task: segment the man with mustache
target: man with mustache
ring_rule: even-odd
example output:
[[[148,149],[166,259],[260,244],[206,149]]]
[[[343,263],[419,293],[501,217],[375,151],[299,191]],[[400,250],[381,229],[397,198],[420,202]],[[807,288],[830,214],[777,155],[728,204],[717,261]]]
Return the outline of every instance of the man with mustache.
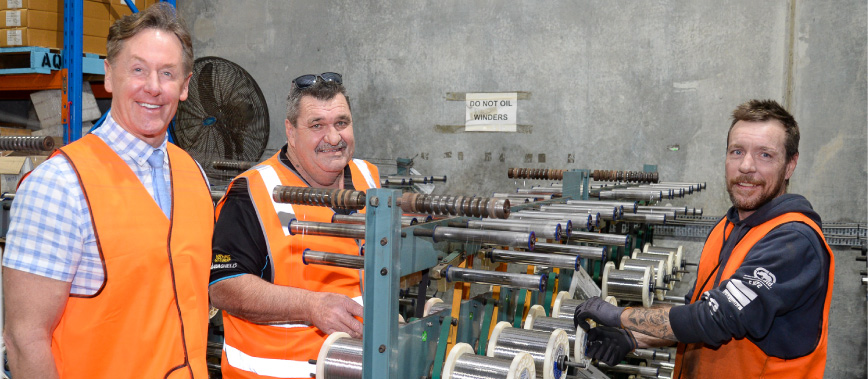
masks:
[[[574,321],[589,332],[589,355],[613,364],[623,359],[625,354],[636,347],[663,346],[678,342],[678,350],[674,378],[744,377],[785,378],[803,377],[822,378],[825,366],[828,331],[828,317],[834,277],[834,257],[822,234],[820,217],[803,196],[785,193],[798,159],[799,128],[793,117],[774,100],[751,100],[736,108],[728,135],[725,166],[726,184],[733,206],[708,236],[701,257],[695,285],[686,297],[687,305],[644,308],[620,308],[593,297],[577,308]],[[591,319],[602,325],[591,329],[585,319]]]
[[[217,206],[218,219],[214,230],[210,296],[213,305],[223,310],[225,333],[222,366],[223,378],[309,378],[316,368],[307,361],[315,359],[327,335],[336,332],[346,332],[359,339],[363,329],[358,317],[363,315],[361,300],[362,270],[316,265],[304,265],[301,254],[307,249],[359,256],[361,242],[355,239],[289,234],[288,224],[291,219],[329,223],[335,213],[348,213],[341,209],[274,203],[272,193],[276,185],[363,191],[379,185],[378,169],[370,163],[352,158],[354,150],[353,123],[349,100],[339,74],[329,72],[318,75],[304,75],[293,80],[287,100],[285,125],[287,144],[275,155],[237,177]]]

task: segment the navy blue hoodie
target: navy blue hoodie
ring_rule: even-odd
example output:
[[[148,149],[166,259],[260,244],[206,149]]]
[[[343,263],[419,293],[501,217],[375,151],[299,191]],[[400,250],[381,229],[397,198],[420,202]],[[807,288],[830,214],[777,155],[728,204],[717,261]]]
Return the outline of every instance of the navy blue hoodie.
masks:
[[[744,220],[740,220],[736,208],[730,208],[725,219],[735,227],[724,244],[720,256],[721,264],[714,278],[696,278],[700,281],[710,280],[715,284],[712,290],[706,291],[696,303],[674,307],[670,311],[670,323],[678,341],[684,343],[704,343],[713,349],[732,339],[748,338],[768,355],[785,359],[793,359],[809,354],[817,346],[821,334],[824,303],[828,285],[830,257],[819,235],[809,226],[800,222],[791,222],[775,228],[753,246],[736,272],[728,280],[720,281],[720,276],[734,247],[750,229],[784,213],[801,212],[822,227],[820,217],[802,195],[784,194],[762,206]],[[687,297],[688,303],[693,296],[692,289]],[[758,279],[766,284],[757,286]]]

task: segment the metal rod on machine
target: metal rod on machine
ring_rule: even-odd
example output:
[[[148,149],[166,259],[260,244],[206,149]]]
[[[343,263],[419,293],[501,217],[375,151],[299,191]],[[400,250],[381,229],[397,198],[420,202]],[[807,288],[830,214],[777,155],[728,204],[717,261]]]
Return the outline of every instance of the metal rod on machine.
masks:
[[[662,200],[662,194],[638,193],[629,193],[613,192],[613,190],[600,190],[597,196],[601,200],[626,200],[649,201],[658,201]]]
[[[576,270],[581,266],[581,260],[578,255],[574,256],[555,254],[549,254],[517,251],[493,249],[485,253],[485,257],[495,262],[508,262],[538,265]]]
[[[275,202],[336,208],[352,210],[364,209],[366,197],[365,192],[339,189],[330,189],[303,187],[276,186],[273,191],[272,197]]]
[[[0,136],[0,150],[7,151],[52,151],[55,147],[55,142],[53,138],[49,136]]]
[[[646,348],[637,348],[632,352],[627,354],[630,356],[641,359],[653,360],[657,360],[670,361],[670,353],[666,351],[654,349]]]
[[[493,193],[491,197],[499,198],[522,199],[534,199],[531,201],[543,200],[547,200],[552,199],[552,195],[540,194],[535,194],[531,195],[527,194],[509,193]]]
[[[470,269],[456,267],[449,265],[444,270],[442,274],[449,282],[461,282],[480,283],[498,285],[514,288],[528,289],[535,291],[545,291],[548,276],[547,274],[535,275]]]
[[[602,362],[598,362],[598,367],[605,371],[635,375],[643,377],[657,377],[659,373],[658,368],[654,367],[642,366],[626,364],[622,363],[614,366],[610,366]]]
[[[531,179],[554,180],[563,180],[563,173],[567,170],[547,169],[517,168],[509,168],[507,174],[508,178],[517,179]]]
[[[417,228],[413,230],[415,236],[426,237],[432,237],[435,243],[443,241],[466,242],[472,242],[521,248],[533,251],[536,242],[536,238],[533,232],[528,233],[492,230],[482,230],[440,226],[435,226],[433,230]]]
[[[619,217],[620,215],[624,213],[624,206],[620,205],[602,204],[598,205],[582,204],[549,204],[540,208],[544,211],[543,207],[554,210],[555,209],[560,209],[568,211],[586,211],[604,213],[612,213],[615,218]]]
[[[214,190],[210,190],[212,201],[216,202],[220,200],[224,195],[226,191]]]
[[[474,217],[507,218],[510,213],[510,203],[508,198],[495,198],[473,197],[442,195],[428,195],[408,192],[403,194],[401,198],[397,199],[398,204],[404,212],[411,213],[443,214]]]
[[[304,221],[293,219],[289,221],[288,228],[291,235],[313,235],[330,236],[346,238],[365,239],[365,225],[351,224],[340,224]]]
[[[358,213],[354,213],[349,215],[335,214],[332,218],[332,223],[349,224],[365,224],[366,216],[363,214]],[[402,226],[407,226],[414,225],[418,223],[418,219],[413,216],[401,216],[401,222]]]
[[[609,248],[605,246],[586,246],[559,244],[538,242],[535,246],[535,251],[572,255],[577,255],[584,259],[602,260],[605,264],[606,254]]]
[[[536,188],[520,188],[516,189],[516,193],[520,194],[531,195],[539,194],[548,195],[552,195],[552,197],[559,197],[563,190],[559,188],[548,188],[538,187]],[[559,196],[553,196],[557,194]]]
[[[636,214],[660,214],[664,215],[668,218],[669,218],[673,219],[677,217],[677,212],[674,210],[661,210],[643,209],[641,208],[637,210]]]
[[[529,218],[561,220],[570,220],[575,228],[586,229],[590,229],[594,226],[598,226],[601,219],[600,213],[582,213],[574,212],[570,213],[564,212],[544,211],[522,210],[514,214],[514,218]],[[584,222],[585,216],[587,214],[587,223]],[[587,225],[587,228],[583,228],[583,225]]]
[[[677,215],[687,215],[689,208],[686,206],[638,206],[636,211],[641,210],[666,211],[673,211]]]
[[[566,203],[568,205],[587,205],[591,206],[596,205],[605,205],[620,206],[623,211],[630,213],[634,213],[638,206],[638,201],[611,201],[589,200],[567,200]]]
[[[467,227],[472,229],[491,230],[499,230],[521,232],[534,232],[537,238],[560,240],[564,235],[568,236],[572,234],[571,226],[571,222],[567,221],[568,226],[562,227],[561,223],[554,221],[548,221],[536,223],[532,223],[524,220],[488,220],[468,220]]]
[[[605,170],[593,170],[590,174],[591,178],[598,181],[608,181],[631,182],[650,182],[655,183],[659,181],[658,172],[627,171]]]
[[[570,241],[577,241],[586,242],[610,246],[627,247],[630,242],[630,235],[623,235],[603,233],[589,232],[577,231],[572,234]]]
[[[636,222],[650,224],[654,224],[663,225],[667,223],[667,218],[665,214],[659,214],[637,213],[633,214],[629,213],[625,213],[622,218],[621,221]]]
[[[693,186],[695,191],[699,191],[705,189],[706,189],[706,182],[661,182],[658,184],[671,185],[686,185]]]
[[[216,160],[211,162],[212,168],[223,170],[230,170],[245,171],[250,168],[256,165],[256,162],[243,161],[225,160]]]
[[[302,256],[302,260],[305,265],[316,264],[341,267],[357,269],[364,268],[364,256],[359,256],[327,252],[305,249]]]
[[[563,214],[587,214],[596,215],[600,219],[610,221],[620,219],[621,212],[615,207],[601,208],[589,208],[576,206],[562,205],[544,205],[540,207],[540,211],[548,213]]]

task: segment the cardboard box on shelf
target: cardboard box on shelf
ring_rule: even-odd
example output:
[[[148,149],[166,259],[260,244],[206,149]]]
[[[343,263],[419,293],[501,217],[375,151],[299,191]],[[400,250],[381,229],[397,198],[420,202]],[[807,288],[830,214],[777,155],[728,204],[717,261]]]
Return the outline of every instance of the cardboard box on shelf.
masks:
[[[15,9],[30,9],[63,13],[64,7],[63,0],[0,0],[0,10]]]
[[[24,156],[5,156],[0,158],[0,193],[6,193],[15,192],[18,182],[24,174],[32,170],[34,166],[30,157]]]
[[[37,46],[58,49],[63,49],[63,31],[57,31],[27,28],[12,28],[10,29],[0,29],[0,47]],[[83,52],[101,55],[106,55],[106,37],[83,35]]]
[[[62,13],[27,9],[20,9],[16,10],[4,10],[0,11],[0,28],[8,28],[25,27],[36,29],[59,31],[63,31],[64,18]],[[84,17],[83,22],[83,34],[92,36],[107,37],[110,23],[107,19],[101,19],[89,17]]]

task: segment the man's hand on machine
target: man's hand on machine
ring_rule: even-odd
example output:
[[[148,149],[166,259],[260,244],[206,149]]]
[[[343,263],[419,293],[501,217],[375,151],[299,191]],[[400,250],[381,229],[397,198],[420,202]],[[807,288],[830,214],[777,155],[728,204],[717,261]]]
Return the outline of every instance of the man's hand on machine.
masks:
[[[581,328],[589,332],[590,326],[586,319],[590,319],[598,324],[613,327],[621,327],[620,317],[625,308],[615,306],[605,301],[599,297],[594,296],[585,301],[576,308],[574,316],[574,325]]]
[[[345,332],[354,338],[361,338],[363,331],[363,324],[354,316],[363,317],[364,310],[362,306],[348,297],[343,295],[325,292],[313,292],[309,295],[313,297],[309,303],[311,307],[309,315],[311,323],[326,334],[331,334],[337,332]]]
[[[605,363],[610,366],[613,366],[624,360],[626,355],[637,348],[637,342],[630,331],[619,328],[603,326],[598,326],[590,329],[587,333],[587,346],[585,352],[586,356]]]

